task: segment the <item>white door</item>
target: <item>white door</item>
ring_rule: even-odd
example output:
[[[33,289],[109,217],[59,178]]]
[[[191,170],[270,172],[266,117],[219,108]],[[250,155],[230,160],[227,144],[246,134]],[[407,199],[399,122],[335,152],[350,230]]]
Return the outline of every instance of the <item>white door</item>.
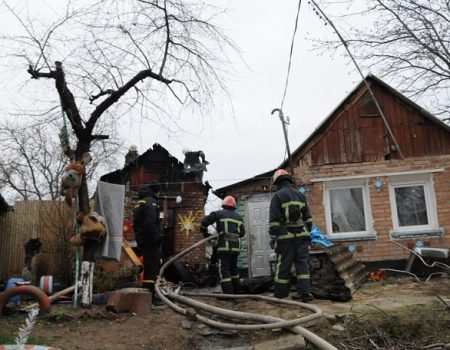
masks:
[[[268,228],[269,224],[269,214],[270,200],[269,196],[250,198],[247,202],[247,210],[248,240],[248,250],[250,265],[249,270],[251,277],[266,276],[271,274],[269,259],[270,254],[273,254],[273,250],[270,249],[269,242]]]

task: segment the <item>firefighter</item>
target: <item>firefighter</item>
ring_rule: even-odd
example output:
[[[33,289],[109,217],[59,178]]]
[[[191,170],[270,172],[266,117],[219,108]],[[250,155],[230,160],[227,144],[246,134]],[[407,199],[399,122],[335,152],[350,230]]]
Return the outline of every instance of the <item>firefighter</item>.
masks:
[[[196,181],[198,182],[202,182],[203,176],[204,171],[207,171],[206,165],[210,163],[205,159],[205,155],[203,151],[192,151],[186,148],[182,150],[185,157],[183,165],[183,172],[187,174],[193,174]]]
[[[160,220],[160,207],[158,201],[158,197],[160,190],[160,183],[157,181],[153,181],[146,185],[139,191],[138,200],[133,211],[133,225],[137,246],[143,256],[144,272],[142,287],[148,289],[152,294],[152,301],[153,305],[158,306],[162,304],[155,292],[155,283],[159,271],[160,261],[159,247],[161,239],[160,236],[161,229]]]
[[[290,273],[292,264],[294,263],[296,272],[297,284],[297,295],[292,296],[293,299],[300,299],[304,302],[308,302],[313,299],[310,290],[309,253],[310,233],[312,225],[312,220],[305,196],[301,193],[293,188],[293,181],[291,176],[285,169],[278,169],[273,176],[273,184],[277,186],[277,190],[271,200],[270,206],[269,223],[269,232],[272,248],[276,243],[276,266],[274,278],[274,296],[277,298],[284,298],[289,295],[290,287]]]
[[[245,230],[243,220],[240,214],[236,213],[236,202],[234,196],[226,196],[222,202],[222,210],[218,210],[211,213],[202,220],[200,229],[205,239],[208,235],[208,226],[215,223],[218,236],[217,246],[218,268],[222,290],[224,294],[240,294],[240,289],[239,274],[237,265],[238,257],[240,250],[240,242],[239,238],[245,236]]]

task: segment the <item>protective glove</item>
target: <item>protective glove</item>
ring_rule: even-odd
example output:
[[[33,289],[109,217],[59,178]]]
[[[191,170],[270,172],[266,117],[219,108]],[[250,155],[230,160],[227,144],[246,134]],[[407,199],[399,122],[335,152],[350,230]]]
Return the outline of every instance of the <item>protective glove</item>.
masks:
[[[269,245],[271,249],[275,249],[276,248],[277,238],[276,236],[272,236],[271,234],[270,238]]]

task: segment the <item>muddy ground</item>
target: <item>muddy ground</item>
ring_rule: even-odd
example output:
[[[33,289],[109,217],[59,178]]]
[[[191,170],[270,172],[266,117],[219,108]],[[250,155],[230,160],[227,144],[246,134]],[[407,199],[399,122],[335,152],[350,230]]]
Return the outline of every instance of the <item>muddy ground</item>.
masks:
[[[312,303],[321,308],[324,314],[322,321],[307,325],[308,329],[321,336],[340,349],[450,349],[450,308],[440,300],[450,299],[450,279],[436,279],[426,283],[420,283],[407,279],[397,279],[381,282],[368,282],[355,294],[352,301],[344,303],[324,300],[317,300]],[[168,349],[174,350],[195,349],[224,349],[240,346],[257,344],[289,335],[288,331],[280,330],[248,331],[222,331],[213,329],[198,322],[191,322],[167,307],[160,309],[153,309],[150,315],[141,317],[126,313],[118,315],[117,319],[105,319],[104,306],[96,306],[90,311],[99,311],[89,318],[84,310],[74,308],[69,305],[55,304],[50,314],[40,315],[29,337],[29,343],[50,346],[65,350]],[[304,310],[253,301],[214,301],[213,303],[233,310],[253,312],[289,319],[306,314]],[[26,314],[18,313],[10,316],[0,316],[0,344],[13,344],[19,327],[25,322]]]

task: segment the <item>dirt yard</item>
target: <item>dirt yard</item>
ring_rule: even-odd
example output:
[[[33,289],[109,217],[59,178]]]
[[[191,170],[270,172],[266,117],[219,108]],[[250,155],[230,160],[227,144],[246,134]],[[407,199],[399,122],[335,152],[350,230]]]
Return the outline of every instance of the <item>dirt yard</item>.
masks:
[[[318,323],[307,325],[308,329],[321,336],[340,349],[450,349],[450,308],[439,299],[450,299],[450,279],[437,279],[424,284],[404,279],[381,283],[368,282],[354,296],[353,301],[342,303],[318,300],[313,303],[324,311],[324,319]],[[75,309],[69,305],[55,304],[50,314],[40,316],[33,329],[29,338],[29,343],[50,346],[65,350],[166,349],[170,350],[199,349],[225,349],[240,346],[256,344],[288,335],[287,331],[280,330],[245,332],[215,330],[198,322],[191,322],[167,307],[160,309],[153,309],[151,315],[140,317],[129,314],[120,314],[117,319],[107,319],[103,307],[97,306],[90,311],[91,317],[87,316],[85,310]],[[289,319],[305,314],[304,310],[276,306],[254,301],[214,301],[215,304],[235,310],[260,313]],[[20,313],[9,316],[0,316],[0,344],[13,344],[19,327],[25,322],[26,314]]]

